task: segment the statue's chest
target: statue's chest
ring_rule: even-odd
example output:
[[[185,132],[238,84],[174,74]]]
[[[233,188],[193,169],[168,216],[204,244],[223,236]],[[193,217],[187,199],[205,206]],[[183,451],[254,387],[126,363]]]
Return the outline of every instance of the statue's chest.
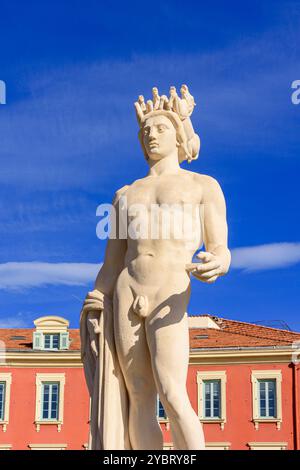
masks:
[[[168,204],[166,205],[181,204],[193,204],[198,200],[197,189],[194,185],[184,180],[170,179],[172,180],[165,180],[155,181],[153,180],[144,184],[139,187],[135,188],[131,191],[127,201],[129,205],[134,204],[141,204],[145,205],[147,209],[153,204],[159,205]]]

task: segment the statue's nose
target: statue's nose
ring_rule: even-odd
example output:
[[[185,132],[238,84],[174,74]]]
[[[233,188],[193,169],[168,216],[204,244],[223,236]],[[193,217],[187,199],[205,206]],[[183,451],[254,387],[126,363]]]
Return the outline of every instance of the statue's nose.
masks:
[[[154,130],[151,130],[149,134],[149,138],[150,142],[151,140],[155,140],[156,138],[156,134]]]

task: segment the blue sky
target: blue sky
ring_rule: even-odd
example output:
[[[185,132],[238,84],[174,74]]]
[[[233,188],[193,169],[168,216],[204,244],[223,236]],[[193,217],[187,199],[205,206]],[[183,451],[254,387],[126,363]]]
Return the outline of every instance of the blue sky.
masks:
[[[58,1],[3,1],[1,5],[0,26],[0,77],[7,85],[7,105],[0,105],[0,218],[0,326],[22,327],[31,325],[36,317],[49,314],[60,315],[70,319],[72,327],[77,327],[81,303],[103,258],[105,243],[96,238],[96,207],[103,202],[110,202],[116,189],[146,174],[147,167],[137,139],[137,127],[133,107],[137,94],[148,95],[155,84],[165,94],[171,85],[188,84],[197,102],[192,123],[202,139],[201,157],[188,168],[214,177],[221,183],[227,201],[230,247],[233,251],[233,266],[229,274],[214,285],[206,285],[194,280],[189,311],[194,314],[205,313],[247,321],[283,320],[293,329],[300,331],[299,301],[300,239],[299,229],[300,107],[291,103],[291,83],[300,78],[300,1],[262,1],[226,2],[164,1],[154,7],[142,2]]]

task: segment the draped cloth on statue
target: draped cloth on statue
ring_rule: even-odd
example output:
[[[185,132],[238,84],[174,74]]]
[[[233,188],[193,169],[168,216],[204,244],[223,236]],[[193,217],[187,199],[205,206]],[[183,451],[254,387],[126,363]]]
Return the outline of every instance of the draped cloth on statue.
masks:
[[[98,356],[97,358],[92,349],[90,340],[87,313],[81,312],[80,321],[81,355],[83,363],[85,376],[91,400],[89,446],[89,450],[123,450],[131,449],[128,432],[128,396],[123,376],[119,364],[115,346],[113,320],[113,309],[112,302],[107,296],[103,296],[103,311],[97,315],[100,333],[98,333],[96,337],[98,345]]]

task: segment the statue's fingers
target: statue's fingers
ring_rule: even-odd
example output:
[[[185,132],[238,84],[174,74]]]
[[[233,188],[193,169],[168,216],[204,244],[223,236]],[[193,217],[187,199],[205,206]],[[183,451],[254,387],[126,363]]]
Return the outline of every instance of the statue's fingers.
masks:
[[[200,264],[198,263],[187,263],[185,266],[186,271],[191,272],[194,270],[196,270],[198,265]]]
[[[214,276],[210,278],[203,282],[209,283],[212,283],[216,281],[218,279],[218,275]]]
[[[92,306],[90,307],[91,309],[93,305],[95,305],[97,306],[97,310],[99,310],[99,308],[103,308],[103,302],[97,299],[88,299],[86,300],[85,300],[83,305],[84,307],[87,306]]]
[[[214,269],[203,273],[198,273],[199,277],[202,279],[208,279],[212,277],[220,274],[220,270],[218,269]]]
[[[220,275],[216,275],[208,278],[204,277],[198,273],[193,273],[194,277],[195,277],[202,282],[207,283],[211,283],[215,281],[219,276]]]
[[[103,300],[103,294],[99,291],[97,289],[93,289],[95,290],[88,292],[86,299],[87,298],[97,298],[101,300]]]
[[[81,311],[83,313],[81,314],[86,314],[86,312],[90,312],[92,310],[96,310],[100,312],[101,312],[102,309],[103,311],[103,307],[98,304],[94,303],[90,303],[92,304],[84,304]]]
[[[214,257],[214,255],[212,253],[208,252],[201,252],[195,256],[205,262],[207,262],[213,259]]]
[[[218,262],[219,261],[213,260],[206,263],[198,263],[196,268],[198,272],[207,272],[220,267],[220,266]]]
[[[95,296],[91,297],[86,297],[85,301],[84,299],[84,304],[92,303],[96,302],[101,303],[103,302],[102,299],[99,298]]]
[[[94,296],[96,297],[86,297],[86,298],[83,303],[83,305],[94,303],[96,303],[103,306],[103,298],[101,298]]]

